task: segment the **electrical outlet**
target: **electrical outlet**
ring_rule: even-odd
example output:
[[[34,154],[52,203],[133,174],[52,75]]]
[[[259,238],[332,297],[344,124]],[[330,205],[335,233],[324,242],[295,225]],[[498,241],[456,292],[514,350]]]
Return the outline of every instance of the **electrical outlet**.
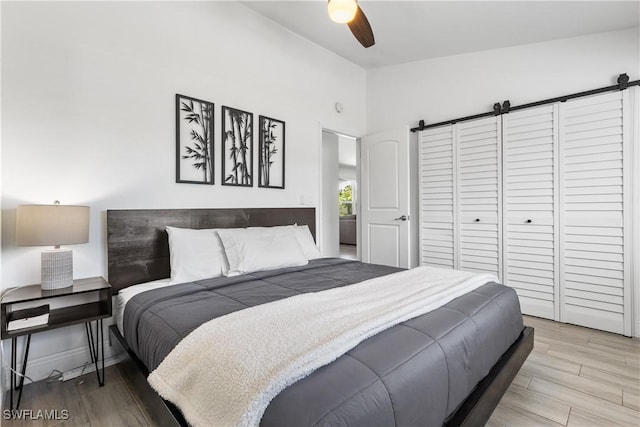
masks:
[[[299,204],[301,205],[305,205],[305,197],[304,195],[300,195],[299,198]]]

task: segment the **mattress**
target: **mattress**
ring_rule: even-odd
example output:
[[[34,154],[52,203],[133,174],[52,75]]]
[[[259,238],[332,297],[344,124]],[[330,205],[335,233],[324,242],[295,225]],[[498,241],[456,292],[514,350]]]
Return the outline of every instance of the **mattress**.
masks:
[[[160,288],[167,286],[174,285],[169,278],[167,278],[131,286],[121,290],[119,292],[115,297],[115,302],[113,310],[116,320],[116,324],[120,332],[124,337],[124,330],[123,326],[124,316],[124,310],[128,301],[132,299],[135,296],[143,292]]]
[[[271,402],[260,423],[265,426],[342,425],[440,425],[462,402],[521,333],[523,325],[517,297],[513,289],[491,282],[431,312],[395,326],[364,341],[341,357],[284,390]],[[203,322],[248,307],[308,292],[315,292],[346,285],[395,272],[400,269],[339,259],[318,259],[305,266],[249,274],[241,276],[216,278],[173,286],[166,286],[137,294],[129,300],[124,309],[123,330],[128,344],[150,371],[156,368],[177,343]]]

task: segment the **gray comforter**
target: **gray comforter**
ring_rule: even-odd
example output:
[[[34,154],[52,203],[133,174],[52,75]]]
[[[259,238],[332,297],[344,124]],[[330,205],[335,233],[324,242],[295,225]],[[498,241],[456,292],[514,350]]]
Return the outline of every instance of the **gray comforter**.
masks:
[[[368,426],[439,426],[462,402],[519,335],[523,326],[518,299],[513,289],[497,284],[487,284],[429,313],[400,324],[366,340],[333,362],[286,389],[275,398],[265,412],[261,424],[265,426],[357,425]],[[235,277],[211,279],[153,290],[137,295],[128,302],[124,314],[124,334],[131,348],[152,372],[181,339],[201,324],[211,319],[248,307],[308,292],[314,292],[355,283],[395,272],[400,269],[339,259],[320,259],[312,261],[306,266],[249,274]]]

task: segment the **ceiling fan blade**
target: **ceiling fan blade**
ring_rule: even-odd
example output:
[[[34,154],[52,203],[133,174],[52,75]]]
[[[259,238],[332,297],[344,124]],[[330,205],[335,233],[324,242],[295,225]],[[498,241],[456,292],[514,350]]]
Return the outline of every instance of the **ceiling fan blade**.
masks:
[[[359,5],[356,14],[353,20],[348,23],[349,28],[357,40],[366,48],[374,45],[375,43],[374,35],[371,26],[362,9],[361,9]]]

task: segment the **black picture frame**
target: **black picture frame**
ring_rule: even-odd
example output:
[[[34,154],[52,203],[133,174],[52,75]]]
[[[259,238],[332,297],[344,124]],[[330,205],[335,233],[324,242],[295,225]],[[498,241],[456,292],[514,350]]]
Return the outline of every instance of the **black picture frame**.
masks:
[[[175,94],[176,123],[176,183],[182,183],[214,185],[214,154],[215,150],[214,141],[214,103],[180,94]]]
[[[253,113],[222,105],[222,185],[249,187],[253,187]]]
[[[259,115],[259,146],[258,157],[259,161],[258,174],[258,186],[264,188],[285,189],[285,122],[274,118]]]

